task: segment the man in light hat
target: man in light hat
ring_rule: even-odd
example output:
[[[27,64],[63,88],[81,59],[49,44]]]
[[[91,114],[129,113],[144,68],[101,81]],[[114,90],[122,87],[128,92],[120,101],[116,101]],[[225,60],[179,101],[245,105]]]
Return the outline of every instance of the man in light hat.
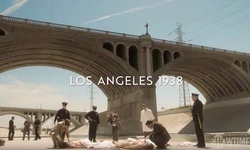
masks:
[[[198,142],[195,146],[204,148],[205,146],[204,134],[203,129],[203,105],[202,103],[198,98],[199,95],[195,93],[192,93],[192,99],[194,103],[193,104],[192,112],[193,120],[195,128],[197,138]]]
[[[71,118],[70,119],[70,114],[68,110],[67,111],[66,107],[68,103],[66,102],[62,102],[62,109],[58,110],[58,111],[54,119],[54,123],[56,123],[56,121],[59,122],[63,121],[67,119],[70,120]]]
[[[92,111],[88,112],[85,117],[89,122],[89,140],[92,142],[96,142],[96,134],[97,128],[100,123],[99,116],[98,112],[96,112],[97,106],[93,106],[92,109],[93,107]]]

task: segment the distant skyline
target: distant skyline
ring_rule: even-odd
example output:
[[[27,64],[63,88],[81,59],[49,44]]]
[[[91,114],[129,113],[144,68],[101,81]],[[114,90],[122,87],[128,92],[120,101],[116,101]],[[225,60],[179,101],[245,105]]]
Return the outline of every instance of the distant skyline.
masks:
[[[126,0],[83,0],[77,0],[73,1],[65,0],[44,0],[40,1],[22,0],[0,0],[0,14],[10,16],[62,24],[110,31],[115,32],[131,34],[140,36],[146,32],[144,26],[147,22],[149,26],[149,33],[152,38],[157,38],[170,40],[174,41],[176,37],[175,31],[177,22],[182,23],[183,35],[184,41],[188,43],[250,53],[249,39],[250,32],[249,28],[250,18],[250,1],[246,0],[188,0],[136,0],[132,1]],[[76,111],[90,111],[90,86],[69,86],[69,80],[70,76],[79,76],[79,74],[63,69],[45,66],[36,66],[32,67],[26,67],[10,70],[0,74],[0,106],[32,108],[57,109],[61,108],[61,102],[65,101],[69,102],[68,109]],[[179,86],[156,86],[157,105],[158,111],[163,107],[167,109],[174,108],[179,106]],[[99,88],[95,86],[94,104],[98,106],[98,111],[103,111],[107,110],[107,98]],[[197,89],[190,85],[190,92],[200,93]],[[201,94],[200,98],[204,104],[206,100]]]

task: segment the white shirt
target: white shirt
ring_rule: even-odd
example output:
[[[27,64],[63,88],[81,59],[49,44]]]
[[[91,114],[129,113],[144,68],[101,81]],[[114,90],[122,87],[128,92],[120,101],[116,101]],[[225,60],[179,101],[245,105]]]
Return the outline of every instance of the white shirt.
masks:
[[[154,130],[149,128],[145,125],[148,120],[154,120],[155,118],[151,110],[147,108],[146,107],[146,111],[143,109],[141,112],[141,116],[140,120],[142,124],[142,128],[143,132],[153,132],[151,131]]]

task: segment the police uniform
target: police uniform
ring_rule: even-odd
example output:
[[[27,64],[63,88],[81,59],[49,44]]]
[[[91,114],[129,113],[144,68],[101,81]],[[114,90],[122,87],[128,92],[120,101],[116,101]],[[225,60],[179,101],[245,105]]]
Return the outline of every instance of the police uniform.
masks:
[[[55,124],[56,120],[58,122],[68,119],[70,120],[70,114],[68,110],[63,108],[59,110],[58,111],[55,117],[54,122]],[[68,103],[64,102],[62,104],[63,106],[67,106]]]
[[[196,96],[197,98],[197,100],[194,101],[192,111],[192,115],[195,128],[197,138],[198,142],[196,146],[201,147],[205,147],[205,142],[203,128],[203,105],[202,103],[198,98],[198,94],[192,93],[192,96]]]
[[[94,111],[98,108],[95,106],[93,106],[93,110],[87,113],[85,117],[89,122],[89,140],[93,142],[96,142],[96,134],[97,128],[100,123],[99,116],[98,112]]]

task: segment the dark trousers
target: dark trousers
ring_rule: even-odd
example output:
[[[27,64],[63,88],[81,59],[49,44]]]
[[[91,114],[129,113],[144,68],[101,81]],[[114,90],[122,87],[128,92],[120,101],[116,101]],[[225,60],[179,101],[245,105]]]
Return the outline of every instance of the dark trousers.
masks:
[[[26,132],[28,135],[28,140],[30,140],[30,129],[24,129],[23,134],[23,141],[25,138]]]
[[[119,128],[116,126],[112,126],[112,131],[113,141],[118,141],[119,133]]]
[[[154,142],[155,143],[157,147],[155,148],[158,149],[166,149],[166,140],[163,138],[158,137],[151,142]],[[165,140],[162,140],[163,139]]]
[[[93,142],[97,141],[96,140],[96,135],[97,127],[98,125],[94,123],[90,123],[89,128],[89,140]]]
[[[200,126],[198,119],[197,122],[195,119],[194,122],[195,130],[198,142],[198,144],[196,145],[203,147],[205,147],[205,140],[204,135],[202,121]]]
[[[9,129],[8,140],[13,140],[14,135],[15,133],[14,129]]]
[[[41,139],[41,138],[38,131],[39,129],[39,127],[35,127],[35,140],[40,139]]]

